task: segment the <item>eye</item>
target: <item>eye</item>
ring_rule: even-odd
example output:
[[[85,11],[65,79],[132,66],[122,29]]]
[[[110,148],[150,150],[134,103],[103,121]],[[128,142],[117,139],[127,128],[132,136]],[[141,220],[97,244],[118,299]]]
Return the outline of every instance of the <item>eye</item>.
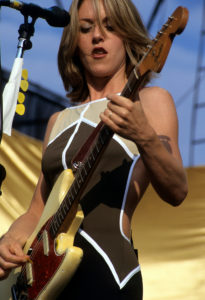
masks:
[[[108,31],[114,31],[113,27],[109,25],[107,25],[106,28]]]
[[[92,26],[80,26],[80,28],[79,29],[81,33],[87,33],[91,30]]]
[[[112,24],[107,23],[105,26],[107,30],[108,31],[112,31],[110,32],[114,31],[114,28],[110,25]]]

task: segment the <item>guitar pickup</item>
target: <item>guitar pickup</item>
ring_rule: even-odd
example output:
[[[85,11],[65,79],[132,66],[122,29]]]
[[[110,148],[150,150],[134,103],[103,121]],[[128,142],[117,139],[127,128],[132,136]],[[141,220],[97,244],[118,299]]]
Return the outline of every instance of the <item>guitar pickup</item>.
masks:
[[[32,264],[31,260],[30,262],[29,260],[26,264],[26,272],[27,284],[31,286],[32,285],[34,280],[33,279]]]
[[[45,230],[44,229],[42,236],[43,246],[44,254],[45,256],[49,256],[49,247],[48,232]]]

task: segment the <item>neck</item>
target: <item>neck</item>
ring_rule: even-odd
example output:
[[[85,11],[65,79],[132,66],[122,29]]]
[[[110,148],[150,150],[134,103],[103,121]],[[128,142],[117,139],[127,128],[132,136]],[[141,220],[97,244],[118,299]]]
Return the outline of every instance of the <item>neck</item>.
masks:
[[[89,96],[86,100],[85,102],[91,101],[107,97],[108,94],[115,94],[120,93],[123,89],[127,81],[127,79],[125,73],[123,75],[121,74],[115,74],[115,76],[111,77],[103,77],[95,78],[94,80],[88,75],[86,76],[87,80],[87,83],[89,91]]]

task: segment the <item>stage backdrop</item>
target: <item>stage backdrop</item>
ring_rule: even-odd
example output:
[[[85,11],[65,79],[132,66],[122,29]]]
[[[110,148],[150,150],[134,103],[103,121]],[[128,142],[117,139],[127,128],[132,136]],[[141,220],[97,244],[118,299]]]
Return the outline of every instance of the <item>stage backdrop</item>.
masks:
[[[139,256],[143,275],[144,285],[144,300],[200,300],[205,299],[205,184],[205,167],[187,168],[187,173],[189,185],[189,193],[187,198],[181,206],[174,208],[160,200],[151,187],[147,191],[144,197],[136,211],[133,218],[133,238],[135,247],[139,249]],[[41,142],[23,135],[13,130],[12,137],[4,136],[0,149],[0,162],[6,169],[7,175],[2,185],[2,189],[3,193],[0,197],[0,234],[4,233],[15,219],[26,210],[32,197],[33,191],[39,175],[42,146]],[[5,300],[9,299],[9,288],[13,280],[11,275],[7,280],[0,282],[0,291],[1,299]]]

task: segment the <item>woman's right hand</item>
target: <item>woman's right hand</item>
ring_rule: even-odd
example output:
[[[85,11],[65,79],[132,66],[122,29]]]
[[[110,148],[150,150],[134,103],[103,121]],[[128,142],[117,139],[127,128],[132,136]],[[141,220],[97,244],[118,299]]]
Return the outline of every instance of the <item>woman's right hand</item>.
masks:
[[[0,280],[6,279],[11,271],[13,269],[22,265],[23,264],[28,260],[29,256],[25,255],[23,251],[22,246],[19,241],[9,236],[5,235],[0,240]]]

